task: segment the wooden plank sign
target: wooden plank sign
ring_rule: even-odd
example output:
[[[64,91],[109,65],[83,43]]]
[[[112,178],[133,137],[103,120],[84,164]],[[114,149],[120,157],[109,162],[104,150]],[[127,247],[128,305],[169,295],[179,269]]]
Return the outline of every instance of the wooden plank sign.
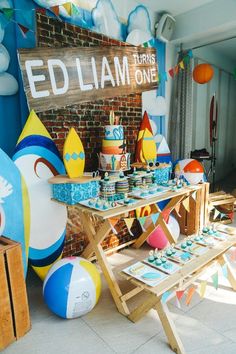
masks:
[[[59,48],[50,48],[20,49],[18,55],[25,89],[29,106],[37,112],[60,108],[69,105],[73,105],[77,103],[145,91],[157,88],[158,84],[158,70],[156,60],[156,52],[155,48],[146,48],[129,46],[119,47],[106,46],[101,47]]]

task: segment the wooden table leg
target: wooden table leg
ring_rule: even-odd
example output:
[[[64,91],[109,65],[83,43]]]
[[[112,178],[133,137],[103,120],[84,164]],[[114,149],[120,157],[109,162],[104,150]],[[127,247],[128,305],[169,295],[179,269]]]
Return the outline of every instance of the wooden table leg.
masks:
[[[146,313],[154,307],[159,300],[155,295],[150,294],[149,298],[140,305],[135,308],[136,309],[132,311],[128,317],[132,322],[136,322],[142,318]]]
[[[89,216],[82,212],[79,212],[80,217],[85,231],[88,237],[91,247],[95,254],[104,275],[113,298],[119,312],[126,316],[130,313],[126,303],[122,298],[122,293],[120,288],[117,282],[114,274],[111,269],[109,264],[107,261],[106,256],[100,243],[103,237],[102,232],[103,227],[107,226],[107,231],[111,229],[111,227],[108,220],[106,220],[101,228],[96,233],[93,226]]]
[[[233,290],[236,291],[236,273],[235,271],[228,260],[226,255],[225,254],[218,258],[218,262],[222,267],[225,263],[227,265],[227,269],[228,277],[227,277]]]
[[[186,353],[181,340],[177,332],[176,327],[171,317],[168,307],[166,303],[162,303],[161,300],[156,304],[155,308],[158,314],[162,324],[163,328],[168,339],[169,344],[172,350],[178,354],[184,354]]]
[[[94,239],[96,243],[101,243],[109,233],[111,230],[110,224],[106,222],[104,222],[98,232],[96,232],[94,228],[93,229]],[[89,243],[82,253],[82,257],[86,258],[90,258],[94,252],[93,247],[91,243]],[[93,226],[91,223],[91,229]]]

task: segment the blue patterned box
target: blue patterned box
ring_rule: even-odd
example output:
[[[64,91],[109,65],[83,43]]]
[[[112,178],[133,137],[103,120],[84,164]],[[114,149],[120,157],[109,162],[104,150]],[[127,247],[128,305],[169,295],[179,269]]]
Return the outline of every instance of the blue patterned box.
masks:
[[[169,181],[170,177],[171,167],[164,167],[162,168],[158,168],[154,170],[155,182],[159,184],[167,183]]]
[[[87,183],[67,183],[53,184],[52,187],[53,194],[53,198],[57,200],[65,203],[71,205],[77,204],[78,202],[86,200],[90,198],[94,198],[98,196],[99,194],[99,181],[91,181]]]

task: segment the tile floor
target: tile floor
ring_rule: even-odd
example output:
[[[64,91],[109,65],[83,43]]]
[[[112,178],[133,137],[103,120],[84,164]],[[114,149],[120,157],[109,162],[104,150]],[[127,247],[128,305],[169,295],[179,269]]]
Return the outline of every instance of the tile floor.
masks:
[[[87,354],[135,353],[140,354],[169,354],[173,353],[166,342],[166,338],[156,313],[152,310],[139,322],[134,324],[117,312],[108,289],[104,281],[102,295],[99,302],[92,312],[81,318],[70,320],[63,320],[53,315],[43,302],[41,281],[31,272],[28,277],[27,282],[32,323],[32,329],[26,336],[3,351],[4,354],[68,354],[72,353]],[[171,299],[168,304],[187,354],[236,354],[236,294],[229,288],[227,280],[220,274],[220,288],[216,291],[212,285],[210,275],[205,298],[201,299],[196,292],[190,305],[185,306],[185,297],[181,301],[181,309],[176,304],[176,298]],[[123,252],[124,256],[117,254],[110,257],[110,263],[125,262],[133,255],[134,250],[128,249]]]

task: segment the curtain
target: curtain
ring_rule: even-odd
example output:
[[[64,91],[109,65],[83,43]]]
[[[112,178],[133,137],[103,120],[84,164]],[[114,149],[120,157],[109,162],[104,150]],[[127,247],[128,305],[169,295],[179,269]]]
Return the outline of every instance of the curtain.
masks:
[[[171,110],[169,124],[169,144],[172,156],[173,161],[190,157],[190,153],[192,149],[192,130],[193,126],[192,107],[192,60],[188,60],[190,61],[184,63],[184,69],[179,68],[179,72],[174,76],[174,84],[172,97],[171,102]],[[179,54],[178,63],[183,59],[183,53]]]

